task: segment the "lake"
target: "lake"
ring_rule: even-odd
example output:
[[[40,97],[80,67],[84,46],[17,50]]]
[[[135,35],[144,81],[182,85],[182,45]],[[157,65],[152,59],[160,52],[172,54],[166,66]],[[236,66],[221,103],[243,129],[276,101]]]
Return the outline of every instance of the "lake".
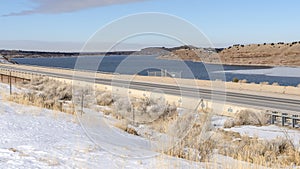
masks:
[[[275,82],[285,86],[297,86],[300,82],[300,68],[282,67],[247,66],[220,65],[210,64],[205,64],[201,62],[170,60],[162,60],[158,59],[154,56],[119,56],[84,56],[76,57],[42,58],[14,58],[13,60],[20,64],[41,66],[61,68],[78,69],[95,70],[104,72],[125,74],[154,75],[159,76],[165,72],[169,75],[172,76],[184,78],[193,78],[205,80],[214,80],[219,79],[228,81],[232,81],[234,78],[243,79],[247,79],[248,82],[260,83],[261,82],[268,82],[271,84]]]

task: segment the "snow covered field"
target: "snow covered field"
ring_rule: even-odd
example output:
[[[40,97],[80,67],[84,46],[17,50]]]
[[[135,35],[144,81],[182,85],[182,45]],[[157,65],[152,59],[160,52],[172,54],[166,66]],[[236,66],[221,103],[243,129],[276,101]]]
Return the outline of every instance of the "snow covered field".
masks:
[[[110,153],[103,150],[95,145],[87,136],[80,125],[76,120],[75,116],[63,113],[30,106],[26,106],[4,101],[0,97],[0,168],[150,168],[202,168],[206,165],[200,163],[196,163],[184,160],[161,155],[152,158],[144,159],[130,159],[123,157],[115,156]],[[0,84],[0,92],[6,92],[8,87],[7,85]]]
[[[254,167],[251,164],[216,154],[212,158],[211,163],[198,163],[168,156],[159,154],[150,158],[139,157],[131,158],[118,155],[114,155],[98,146],[86,134],[75,116],[68,114],[45,109],[31,106],[27,106],[5,101],[0,97],[0,168],[110,168],[164,168],[235,168],[239,167],[246,168]],[[227,130],[234,131],[252,136],[257,136],[263,139],[271,139],[280,136],[286,136],[284,129],[276,126],[266,126],[262,127],[246,126],[236,127]],[[124,132],[123,135],[127,139],[122,139],[118,145],[127,145],[134,146],[131,141],[138,139],[133,135]],[[293,140],[296,145],[299,144],[300,134],[299,130],[287,130],[287,135]],[[226,118],[219,116],[214,116],[211,123],[218,128],[222,128]],[[8,85],[0,84],[0,93],[8,93]],[[125,146],[120,148],[120,152],[124,151],[128,151]],[[106,143],[110,143],[109,136]],[[264,167],[255,167],[259,169]],[[13,91],[19,90],[14,88]]]

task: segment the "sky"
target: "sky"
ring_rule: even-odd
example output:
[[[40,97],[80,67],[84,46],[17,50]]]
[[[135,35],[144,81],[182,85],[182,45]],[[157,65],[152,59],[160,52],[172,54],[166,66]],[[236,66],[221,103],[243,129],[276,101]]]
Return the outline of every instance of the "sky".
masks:
[[[281,42],[291,42],[300,40],[300,15],[298,14],[300,3],[298,0],[275,1],[259,0],[244,1],[238,0],[166,0],[0,0],[0,49],[42,50],[51,51],[78,51],[102,29],[114,22],[118,21],[127,16],[135,15],[147,12],[161,13],[182,19],[188,24],[193,27],[193,26],[206,37],[206,40],[200,39],[196,36],[190,35],[187,29],[182,28],[179,24],[174,27],[168,27],[167,21],[158,23],[152,22],[158,26],[164,25],[169,30],[180,32],[185,39],[191,40],[192,45],[199,45],[217,47],[226,47],[235,44],[241,44]],[[141,48],[147,46],[175,46],[180,44],[176,40],[159,36],[152,36],[147,35],[136,38],[126,39],[117,49],[127,50]],[[128,25],[140,26],[136,24],[123,23],[123,25],[118,24],[118,31],[126,31],[133,28]],[[103,46],[109,46],[115,42],[111,42],[109,36],[101,39],[99,34],[98,40],[100,40]],[[148,20],[141,20],[138,24],[142,25]],[[112,30],[111,34],[115,34]],[[100,46],[97,50],[101,50]]]

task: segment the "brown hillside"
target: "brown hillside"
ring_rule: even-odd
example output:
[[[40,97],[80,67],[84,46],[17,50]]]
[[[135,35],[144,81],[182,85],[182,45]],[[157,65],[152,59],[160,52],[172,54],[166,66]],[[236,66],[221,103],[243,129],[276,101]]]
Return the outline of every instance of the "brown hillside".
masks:
[[[240,45],[235,45],[231,47],[225,49],[219,53],[219,54],[223,61],[227,64],[243,64],[266,65],[277,65],[296,66],[300,66],[300,43],[296,42],[291,43],[287,43],[285,44],[281,43],[273,44],[275,43],[269,44],[258,44],[244,45],[246,46]]]
[[[261,65],[284,66],[300,66],[300,42],[286,43],[279,42],[281,43],[262,44],[240,45],[234,45],[230,47],[224,49],[217,52],[212,49],[205,49],[201,48],[193,49],[185,49],[175,50],[168,54],[158,57],[161,59],[177,59],[197,61],[201,61],[209,63],[219,63],[220,60],[223,64],[246,65]]]

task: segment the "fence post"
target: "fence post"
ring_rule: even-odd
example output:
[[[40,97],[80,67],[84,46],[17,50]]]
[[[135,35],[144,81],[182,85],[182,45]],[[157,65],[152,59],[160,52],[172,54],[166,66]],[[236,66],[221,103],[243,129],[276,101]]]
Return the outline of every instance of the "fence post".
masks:
[[[272,112],[271,115],[271,124],[275,124],[276,119],[277,115],[277,112]]]
[[[282,113],[282,125],[283,127],[286,122],[287,116],[286,118],[287,114],[288,113]]]
[[[9,73],[9,79],[10,91],[10,95],[12,95],[12,90],[11,77],[11,70]]]
[[[297,124],[297,121],[298,115],[292,115],[292,126],[294,129]]]

